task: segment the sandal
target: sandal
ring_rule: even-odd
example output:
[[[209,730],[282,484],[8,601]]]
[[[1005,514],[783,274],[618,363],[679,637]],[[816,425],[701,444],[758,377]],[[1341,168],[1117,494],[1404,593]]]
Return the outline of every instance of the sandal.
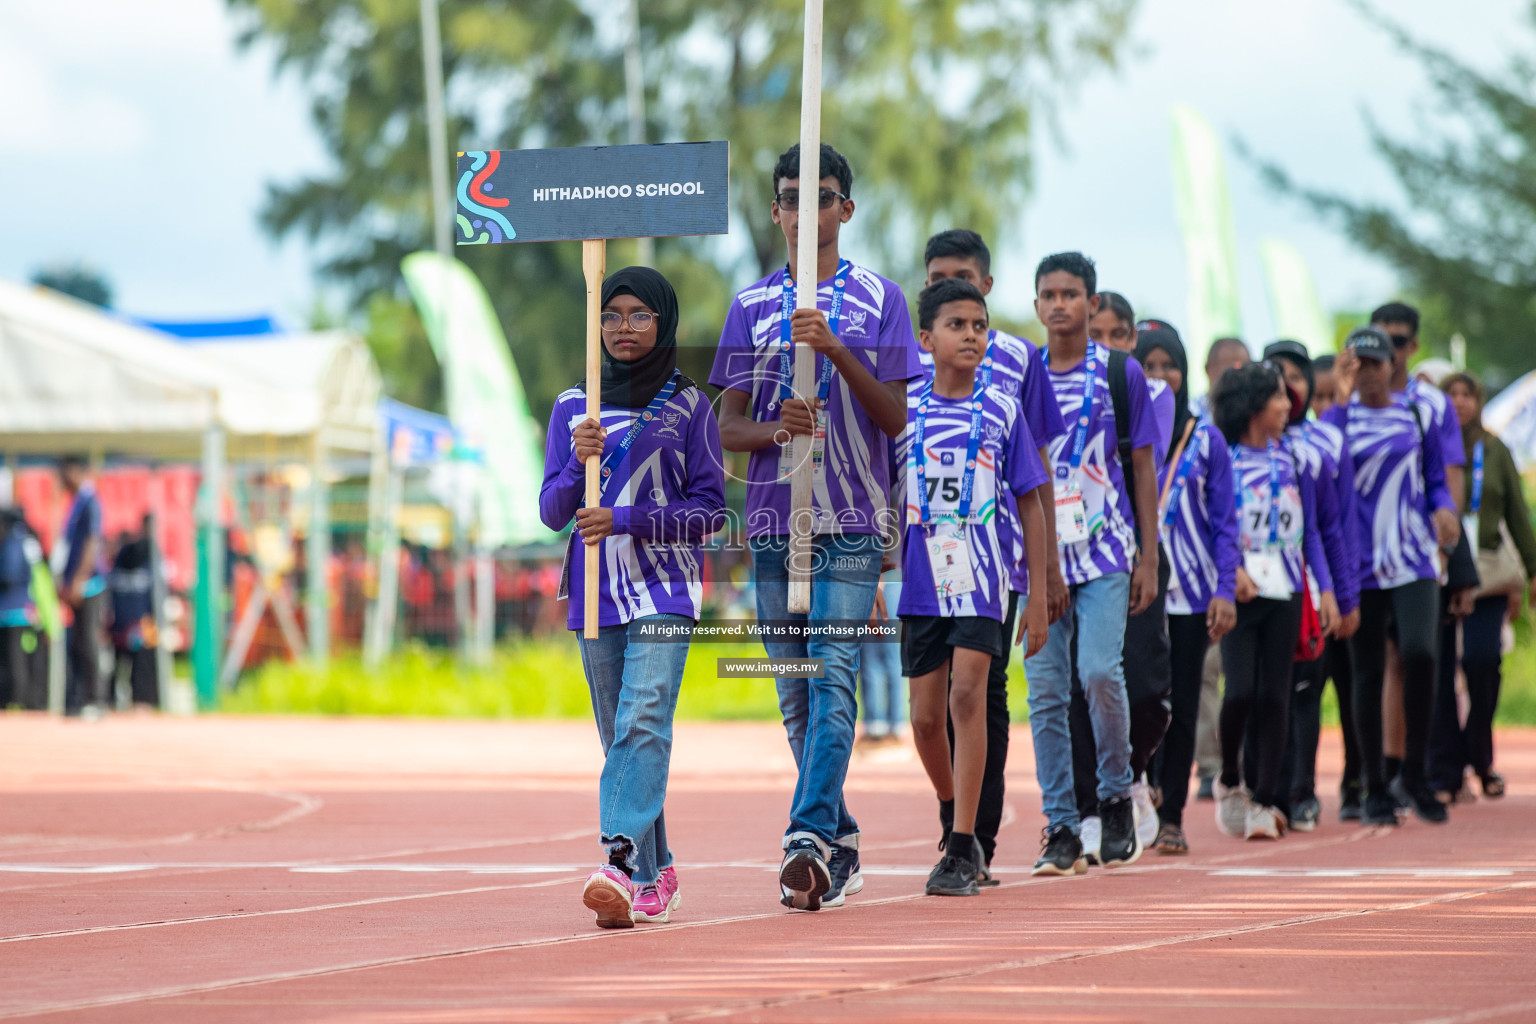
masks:
[[[1491,771],[1480,776],[1482,792],[1485,797],[1492,799],[1500,798],[1505,795],[1505,781],[1499,774]]]
[[[1159,829],[1154,844],[1155,851],[1161,855],[1188,855],[1189,847],[1181,827],[1166,822]]]

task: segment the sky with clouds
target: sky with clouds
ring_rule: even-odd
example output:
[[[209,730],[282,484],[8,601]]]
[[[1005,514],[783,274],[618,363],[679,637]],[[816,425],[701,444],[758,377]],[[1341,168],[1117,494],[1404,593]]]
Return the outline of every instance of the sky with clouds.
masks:
[[[267,310],[302,325],[318,294],[311,252],[302,238],[273,243],[256,222],[267,182],[323,169],[326,156],[309,125],[304,91],[292,78],[273,78],[270,52],[236,50],[236,24],[221,0],[0,0],[0,277],[21,281],[43,264],[82,261],[102,269],[115,286],[118,307],[137,314],[167,317],[236,317]],[[1295,244],[1311,265],[1324,305],[1336,309],[1369,308],[1394,287],[1390,271],[1355,251],[1298,205],[1275,198],[1230,147],[1233,136],[1287,165],[1299,179],[1362,196],[1396,196],[1395,181],[1371,149],[1364,130],[1366,112],[1393,133],[1412,133],[1435,101],[1420,68],[1341,0],[1287,0],[1284,4],[1172,0],[1143,0],[1123,68],[1083,82],[1062,105],[1059,136],[1039,137],[1036,192],[998,254],[996,302],[1015,317],[1027,312],[1032,264],[1046,252],[1078,247],[1096,258],[1103,286],[1123,291],[1140,307],[1179,320],[1185,307],[1185,272],[1171,186],[1169,107],[1186,101],[1205,113],[1225,142],[1239,252],[1246,336],[1262,342],[1271,331],[1257,246],[1267,236]],[[1535,43],[1520,0],[1480,0],[1448,18],[1445,0],[1392,0],[1390,11],[1413,31],[1490,71],[1504,66],[1514,46]]]

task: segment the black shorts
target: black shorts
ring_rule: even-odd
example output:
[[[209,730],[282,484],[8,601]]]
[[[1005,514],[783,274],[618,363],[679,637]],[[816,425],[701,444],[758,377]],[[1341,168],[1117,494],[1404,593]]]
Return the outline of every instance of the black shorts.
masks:
[[[1004,624],[998,620],[979,616],[953,617],[914,615],[902,617],[901,656],[903,674],[909,678],[926,674],[935,670],[952,656],[953,649],[957,647],[989,653],[993,658],[1002,657],[1007,649]]]

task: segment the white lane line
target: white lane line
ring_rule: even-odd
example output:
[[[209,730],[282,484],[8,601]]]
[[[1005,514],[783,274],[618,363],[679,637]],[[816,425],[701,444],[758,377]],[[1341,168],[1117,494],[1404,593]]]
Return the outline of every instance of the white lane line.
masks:
[[[88,864],[0,863],[0,873],[67,875],[113,874],[152,870],[176,871],[189,874],[217,872],[221,870],[272,867],[278,868],[333,865],[387,858],[396,858],[441,853],[549,843],[583,838],[593,834],[590,829],[584,828],[554,835],[511,839],[498,839],[464,843],[446,844],[287,862],[121,862],[114,864]],[[0,893],[37,891],[42,889],[68,887],[74,882],[57,882],[49,885],[35,884],[0,887]]]
[[[592,865],[584,863],[438,862],[402,861],[362,862],[319,862],[312,860],[281,861],[177,862],[118,862],[62,864],[33,863],[0,863],[0,874],[108,875],[168,871],[173,872],[240,870],[267,870],[306,874],[339,874],[372,873],[504,875],[586,872]],[[1169,870],[1194,871],[1216,877],[1291,878],[1440,878],[1444,879],[1508,877],[1536,872],[1536,866],[1428,867],[1230,867],[1217,864],[1180,861],[1155,861],[1113,871],[1127,875]],[[680,861],[679,866],[686,870],[777,870],[778,862],[765,860],[736,860],[711,862]],[[921,865],[863,865],[860,870],[866,875],[901,877],[926,876],[931,869]],[[1030,874],[1031,865],[994,865],[992,873],[1005,875]]]
[[[661,1024],[726,1017],[738,1017],[755,1011],[802,1004],[828,999],[845,1000],[853,996],[880,994],[925,985],[973,978],[988,974],[1092,959],[1215,939],[1260,933],[1279,929],[1416,909],[1536,886],[1536,882],[1517,882],[1509,885],[1452,893],[1406,902],[1305,915],[1268,922],[1168,937],[1111,947],[1050,955],[956,969],[891,981],[842,986],[780,997],[741,1002],[689,1011],[671,1012],[627,1018],[618,1024]],[[1489,1019],[1482,1015],[1469,1020]]]
[[[1417,901],[1309,915],[1236,928],[1197,933],[1127,945],[995,964],[886,983],[815,992],[779,1000],[767,1000],[735,1006],[632,1019],[637,1022],[687,1020],[736,1015],[744,1011],[818,999],[877,992],[1001,971],[1103,956],[1300,925],[1416,908],[1535,886],[1536,882],[1522,883],[1449,894]],[[140,992],[0,1011],[0,1019],[77,1011],[179,997],[243,987],[351,973],[371,969],[465,958],[491,953],[592,941],[625,941],[656,934],[651,928],[588,933],[486,945],[445,952],[361,961],[347,964],[146,990]],[[783,910],[666,925],[666,933],[788,916]],[[922,893],[857,902],[827,913],[842,913],[927,899]],[[1002,884],[999,889],[1049,884],[1060,880],[1043,878]],[[565,884],[565,878],[534,885]]]
[[[0,944],[143,929],[162,928],[224,920],[283,916],[444,897],[480,894],[527,888],[544,887],[583,879],[585,875],[570,879],[564,878],[533,883],[477,887],[473,888],[372,898],[360,900],[260,911],[223,913],[194,917],[98,926],[0,937]]]
[[[1473,1024],[1480,1021],[1493,1020],[1518,1014],[1526,1015],[1524,1019],[1531,1019],[1530,1015],[1536,1014],[1536,999],[1520,1002],[1507,1004],[1440,1017],[1414,1020],[1411,1024]]]

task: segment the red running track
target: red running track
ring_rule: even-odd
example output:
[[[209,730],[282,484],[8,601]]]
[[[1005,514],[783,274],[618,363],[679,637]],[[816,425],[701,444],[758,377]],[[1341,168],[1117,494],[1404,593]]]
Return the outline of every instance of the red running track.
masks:
[[[1041,823],[1027,729],[1014,734],[1008,816],[996,864],[1004,885],[967,900],[919,897],[937,838],[934,801],[915,759],[854,761],[848,800],[864,831],[865,890],[841,910],[793,915],[777,906],[774,874],[792,777],[787,749],[777,726],[679,724],[668,817],[685,897],[673,924],[599,933],[579,901],[580,882],[596,862],[596,731],[588,724],[133,717],[90,723],[11,715],[0,720],[0,1018],[93,1022],[326,1022],[330,1024],[678,1021],[1163,1021],[1187,1024],[1276,1021],[1447,1022],[1536,1021],[1536,730],[1500,733],[1500,762],[1512,795],[1455,809],[1451,826],[1368,830],[1336,823],[1336,737],[1324,738],[1324,826],[1274,843],[1243,843],[1216,834],[1210,804],[1192,804],[1187,824],[1194,853],[1070,879],[1030,879]]]

